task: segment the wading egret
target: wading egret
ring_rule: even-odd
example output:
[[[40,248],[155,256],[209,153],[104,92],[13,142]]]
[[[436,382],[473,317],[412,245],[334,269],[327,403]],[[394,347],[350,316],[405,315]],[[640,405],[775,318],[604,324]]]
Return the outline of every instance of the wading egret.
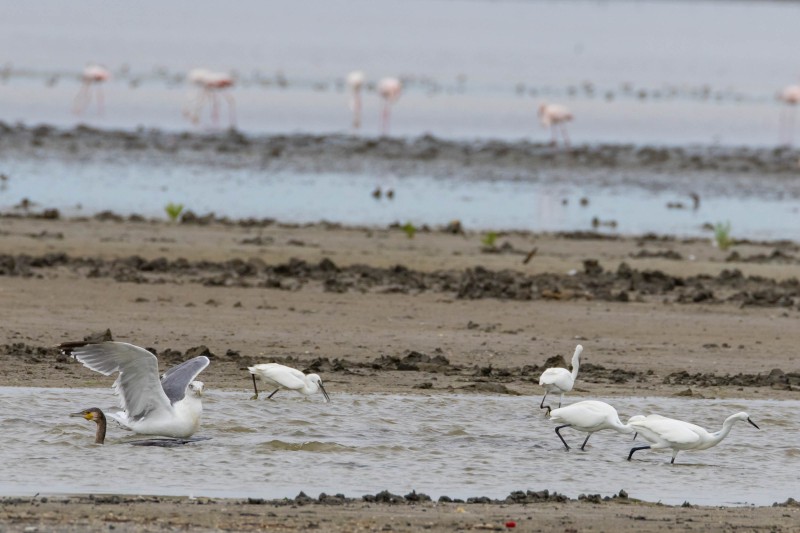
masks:
[[[615,408],[605,402],[593,400],[586,400],[550,411],[550,417],[553,422],[564,424],[555,428],[555,431],[567,450],[571,449],[558,430],[568,427],[588,433],[580,449],[584,450],[589,438],[593,433],[606,429],[612,429],[625,434],[633,433],[634,429],[630,425],[621,423]]]
[[[662,449],[671,448],[673,452],[671,462],[673,464],[679,451],[684,450],[703,450],[715,446],[727,436],[736,421],[746,421],[758,429],[760,429],[749,417],[746,412],[740,412],[726,418],[720,431],[709,433],[706,429],[691,423],[654,414],[635,420],[631,419],[628,424],[640,435],[653,444],[645,446],[631,448],[628,458],[629,462],[636,451],[647,449]]]
[[[81,87],[74,100],[73,111],[76,114],[81,114],[89,106],[91,99],[91,93],[93,86],[95,89],[96,100],[97,102],[98,114],[102,114],[104,110],[104,97],[102,89],[102,84],[111,78],[111,74],[106,68],[96,64],[90,64],[83,69],[81,76]]]
[[[311,395],[321,391],[327,403],[330,399],[324,387],[320,376],[316,374],[306,374],[294,368],[275,363],[268,363],[266,364],[258,364],[248,368],[253,380],[255,395],[250,399],[258,399],[258,392],[256,382],[256,375],[268,385],[277,387],[267,398],[271,398],[282,388],[293,390],[305,395]]]
[[[351,94],[350,106],[353,113],[353,119],[352,126],[354,130],[358,130],[361,125],[361,119],[362,103],[361,94],[365,79],[365,74],[361,71],[354,71],[347,74],[346,82]]]
[[[578,373],[580,355],[583,350],[582,345],[577,345],[572,358],[572,370],[571,372],[564,368],[555,367],[546,369],[540,376],[539,384],[544,387],[546,391],[540,404],[540,408],[545,409],[550,409],[549,405],[545,407],[544,402],[549,392],[560,394],[559,407],[561,407],[564,393],[571,391]]]

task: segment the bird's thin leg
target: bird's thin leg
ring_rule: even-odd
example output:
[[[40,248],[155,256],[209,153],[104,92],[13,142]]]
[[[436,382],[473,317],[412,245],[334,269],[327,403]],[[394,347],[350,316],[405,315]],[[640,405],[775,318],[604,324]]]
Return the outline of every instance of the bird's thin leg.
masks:
[[[361,98],[360,93],[354,93],[353,102],[353,129],[358,130],[361,124]]]
[[[88,85],[84,82],[74,100],[73,109],[73,114],[80,115],[86,107],[89,94],[88,93]]]
[[[271,399],[280,389],[280,387],[279,387],[268,396],[268,399]]]
[[[255,394],[254,395],[251,399],[255,400],[258,399],[258,392],[256,382],[256,378],[255,374],[251,374],[251,375],[253,382]]]
[[[566,427],[570,427],[570,425],[563,425],[555,428],[555,431],[558,436],[564,445],[568,452],[570,448],[559,432],[559,430]]]
[[[562,404],[563,398],[563,393],[561,393],[559,400],[559,407],[560,409]]]
[[[388,135],[389,131],[390,111],[390,105],[387,99],[384,107],[382,117],[382,131],[383,135]]]
[[[550,391],[546,392],[542,399],[541,404],[540,402],[540,407],[541,409],[545,409],[546,405],[545,407],[544,402],[549,392]]]
[[[224,96],[228,103],[230,127],[234,129],[236,125],[236,113],[235,102],[231,94],[225,93]]]
[[[554,122],[551,126],[551,133],[552,137],[551,144],[553,146],[557,146],[557,136],[556,127],[557,127],[555,123]]]
[[[635,441],[638,435],[638,432],[635,432],[634,434],[633,441]]]
[[[570,147],[570,141],[569,137],[567,133],[566,125],[562,123],[560,126],[566,149]]]
[[[670,463],[673,464],[674,464],[676,456],[677,456],[679,450],[675,450],[673,453]]]
[[[580,449],[582,450],[580,451],[585,451],[585,446],[589,439],[591,435],[591,433],[589,433],[583,443]]]
[[[214,127],[218,126],[219,122],[219,100],[218,96],[216,92],[211,92],[212,106],[212,123]]]
[[[637,447],[632,448],[630,452],[628,457],[628,461],[630,461],[632,457],[633,454],[637,451],[646,449],[650,449],[652,447],[649,445],[645,446]]]
[[[104,115],[104,93],[101,85],[97,85],[95,89],[97,100],[98,115]]]

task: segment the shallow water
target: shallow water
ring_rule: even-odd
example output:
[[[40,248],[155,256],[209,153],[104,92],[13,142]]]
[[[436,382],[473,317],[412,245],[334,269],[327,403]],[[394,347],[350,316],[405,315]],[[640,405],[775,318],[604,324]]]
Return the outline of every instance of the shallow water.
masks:
[[[393,133],[409,137],[428,132],[450,138],[548,138],[548,133],[537,124],[536,109],[541,100],[567,102],[577,117],[571,129],[574,142],[776,144],[779,140],[777,91],[799,80],[794,48],[785,44],[795,35],[800,6],[793,2],[593,2],[434,0],[299,0],[291,3],[242,0],[233,8],[211,0],[163,2],[144,0],[135,12],[126,4],[90,1],[74,5],[48,0],[8,4],[0,21],[0,120],[71,125],[83,120],[99,126],[130,128],[140,125],[174,129],[190,127],[180,114],[189,90],[179,77],[196,66],[235,71],[241,80],[235,91],[240,127],[247,132],[329,132],[349,129],[349,114],[342,81],[347,72],[362,68],[372,82],[385,75],[400,75],[408,82],[395,110]],[[106,64],[115,74],[106,87],[106,113],[99,117],[93,107],[81,118],[69,111],[78,88],[77,74],[89,60]],[[380,102],[373,91],[365,96],[364,134],[377,135]]]
[[[177,448],[133,447],[122,442],[130,434],[111,426],[106,446],[93,446],[94,424],[67,414],[94,405],[110,411],[115,402],[111,389],[53,389],[1,387],[0,392],[0,425],[5,432],[0,454],[0,494],[109,493],[275,498],[292,497],[302,490],[311,495],[341,493],[353,497],[386,489],[402,495],[413,490],[437,496],[503,498],[515,489],[554,490],[576,498],[580,493],[610,495],[624,488],[632,497],[671,504],[766,505],[797,496],[800,453],[796,440],[800,402],[672,399],[668,398],[616,398],[611,401],[623,418],[645,411],[685,418],[715,430],[729,414],[746,409],[762,431],[740,423],[718,447],[698,453],[680,452],[676,466],[669,465],[669,452],[638,452],[633,462],[624,460],[633,444],[630,436],[605,431],[592,436],[586,451],[565,452],[552,427],[536,406],[539,398],[466,395],[365,395],[333,394],[331,404],[284,393],[274,401],[249,401],[250,392],[206,392],[203,425],[198,435],[212,440]],[[579,448],[584,434],[563,430],[568,443]]]
[[[555,231],[591,230],[593,218],[617,222],[613,229],[603,225],[599,230],[625,234],[659,233],[711,237],[703,223],[731,222],[733,237],[757,239],[800,239],[800,197],[780,198],[782,184],[750,176],[754,188],[762,188],[761,194],[727,193],[711,178],[700,174],[692,185],[690,173],[684,172],[679,186],[670,186],[671,178],[638,171],[637,183],[650,180],[647,188],[635,185],[607,186],[609,172],[619,177],[625,171],[572,171],[544,170],[536,181],[439,178],[428,175],[393,176],[385,174],[284,171],[267,171],[251,167],[224,167],[170,164],[166,161],[130,161],[122,154],[109,153],[107,157],[51,158],[18,158],[9,153],[2,168],[13,177],[0,191],[0,210],[8,212],[25,197],[46,208],[56,207],[65,215],[93,215],[106,209],[124,215],[135,214],[165,219],[164,206],[171,202],[181,203],[199,215],[208,213],[235,218],[272,218],[285,222],[309,223],[324,220],[351,225],[384,226],[393,223],[444,225],[457,218],[468,229]],[[374,200],[370,193],[377,185],[395,190],[394,199]],[[689,190],[699,191],[703,199],[699,209],[693,210]],[[681,202],[684,209],[668,209],[670,202]],[[583,198],[590,200],[587,206],[580,205]]]

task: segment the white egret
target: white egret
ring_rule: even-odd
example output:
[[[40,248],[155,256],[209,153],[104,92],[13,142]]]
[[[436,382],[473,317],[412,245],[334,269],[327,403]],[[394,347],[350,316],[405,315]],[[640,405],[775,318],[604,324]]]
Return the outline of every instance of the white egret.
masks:
[[[592,434],[605,429],[612,429],[625,434],[633,433],[634,429],[630,425],[622,423],[615,408],[607,403],[594,400],[586,400],[550,411],[550,417],[553,422],[564,424],[555,428],[555,431],[567,450],[571,449],[558,430],[568,427],[588,433],[580,449],[585,451],[585,446]]]
[[[107,415],[126,428],[140,434],[155,435],[178,438],[188,438],[199,429],[202,405],[203,382],[193,380],[211,363],[206,356],[198,356],[170,369],[159,379],[157,357],[145,349],[128,343],[108,341],[96,343],[81,341],[64,343],[58,347],[66,354],[70,355],[92,370],[108,376],[116,372],[120,373],[113,386],[120,398],[121,412]]]
[[[653,444],[632,448],[628,457],[629,462],[634,452],[645,449],[662,449],[671,448],[673,452],[671,462],[673,464],[679,451],[684,450],[703,450],[713,447],[723,440],[729,433],[734,423],[738,421],[746,421],[758,429],[760,429],[749,417],[746,412],[740,412],[726,418],[720,431],[710,433],[702,427],[683,421],[652,414],[636,420],[631,419],[628,424],[639,434]]]
[[[539,384],[545,388],[546,391],[539,408],[550,410],[550,406],[545,406],[544,402],[548,394],[552,392],[560,394],[559,407],[560,409],[564,393],[571,391],[578,373],[580,356],[583,349],[582,345],[578,344],[572,358],[572,370],[571,372],[564,368],[555,367],[546,369],[540,376]]]
[[[305,395],[311,395],[321,390],[326,402],[331,401],[324,387],[320,376],[316,374],[306,374],[294,368],[275,363],[268,363],[266,364],[258,364],[248,368],[253,380],[255,395],[250,399],[258,399],[258,392],[256,382],[256,376],[269,385],[277,387],[267,398],[271,398],[282,388],[293,390]]]

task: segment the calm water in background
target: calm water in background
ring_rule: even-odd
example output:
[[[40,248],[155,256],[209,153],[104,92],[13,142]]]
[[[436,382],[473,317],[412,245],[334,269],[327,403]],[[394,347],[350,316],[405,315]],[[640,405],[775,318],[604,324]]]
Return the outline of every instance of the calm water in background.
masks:
[[[634,413],[657,412],[690,420],[716,431],[728,415],[746,409],[762,430],[739,423],[718,447],[698,453],[680,452],[677,465],[669,465],[669,452],[640,452],[631,463],[625,460],[632,445],[631,436],[606,431],[593,435],[585,452],[564,450],[553,430],[554,426],[537,407],[539,398],[477,395],[365,395],[333,394],[330,405],[288,394],[274,401],[248,401],[250,393],[209,391],[205,397],[203,426],[197,436],[212,437],[209,441],[172,449],[129,446],[119,441],[131,435],[111,425],[106,446],[93,446],[94,424],[66,414],[94,405],[110,411],[116,402],[111,389],[49,389],[0,387],[0,424],[5,434],[0,453],[0,495],[23,495],[65,493],[112,493],[274,498],[293,497],[301,490],[312,495],[340,492],[352,497],[387,489],[400,495],[414,490],[437,496],[505,498],[512,490],[554,490],[576,498],[580,493],[610,495],[624,488],[632,497],[671,504],[766,505],[797,496],[800,453],[796,440],[800,403],[793,401],[698,400],[661,398],[617,398],[610,400],[625,420]],[[585,434],[563,430],[568,442],[579,447]]]
[[[188,88],[173,78],[197,66],[238,73],[243,82],[236,89],[240,127],[247,132],[347,131],[349,114],[341,82],[348,71],[362,68],[371,82],[388,75],[400,75],[410,82],[395,111],[393,133],[406,136],[430,132],[438,136],[464,138],[548,138],[536,122],[535,108],[542,99],[569,103],[577,116],[571,131],[576,142],[627,142],[653,144],[708,143],[774,145],[778,140],[779,107],[774,96],[784,85],[800,82],[800,70],[794,46],[800,5],[791,2],[595,2],[415,0],[300,0],[293,2],[242,0],[233,5],[211,0],[163,2],[148,0],[131,5],[95,0],[74,4],[48,0],[4,3],[0,19],[0,66],[8,66],[8,78],[0,76],[0,121],[71,125],[84,120],[98,126],[188,128],[180,113]],[[78,89],[77,74],[89,60],[106,64],[116,75],[106,88],[107,113],[98,118],[93,109],[82,119],[70,114],[71,102]],[[379,102],[374,92],[365,96],[364,134],[377,134]],[[279,77],[287,82],[279,89]]]
[[[800,69],[793,46],[800,4],[787,2],[594,2],[415,0],[299,0],[291,3],[244,0],[233,5],[207,0],[125,4],[90,1],[76,5],[48,0],[3,4],[0,19],[0,122],[48,123],[68,128],[84,121],[96,127],[131,129],[141,126],[179,131],[192,128],[180,114],[190,92],[181,76],[196,65],[237,73],[238,126],[247,133],[347,132],[350,121],[343,76],[353,69],[363,69],[371,82],[385,75],[403,75],[408,85],[394,112],[393,134],[407,137],[430,133],[443,138],[546,141],[549,134],[537,124],[535,109],[543,99],[567,103],[577,116],[570,128],[574,143],[777,145],[780,108],[774,96],[781,87],[800,80]],[[268,217],[297,222],[329,221],[373,225],[393,223],[440,224],[458,218],[471,229],[585,230],[594,216],[618,222],[618,233],[658,232],[706,236],[701,224],[730,221],[734,238],[798,238],[800,205],[796,199],[781,200],[779,189],[771,197],[725,196],[707,185],[700,212],[665,209],[667,202],[688,202],[686,189],[647,191],[586,186],[586,177],[562,173],[556,186],[510,182],[469,182],[418,175],[395,182],[392,176],[335,174],[265,173],[257,169],[226,170],[170,166],[169,161],[137,162],[88,158],[71,161],[45,155],[24,159],[10,155],[0,160],[0,171],[10,179],[0,192],[0,209],[7,211],[24,198],[72,214],[92,214],[104,209],[162,217],[166,202],[182,203],[195,212],[234,217]],[[106,112],[100,117],[93,106],[80,118],[69,111],[78,87],[77,72],[91,60],[111,67],[115,78],[105,86]],[[374,91],[366,91],[362,135],[377,136],[380,103]],[[395,202],[373,202],[368,194],[374,186],[388,184],[398,190]],[[585,195],[591,199],[590,208],[579,208],[576,201]]]

